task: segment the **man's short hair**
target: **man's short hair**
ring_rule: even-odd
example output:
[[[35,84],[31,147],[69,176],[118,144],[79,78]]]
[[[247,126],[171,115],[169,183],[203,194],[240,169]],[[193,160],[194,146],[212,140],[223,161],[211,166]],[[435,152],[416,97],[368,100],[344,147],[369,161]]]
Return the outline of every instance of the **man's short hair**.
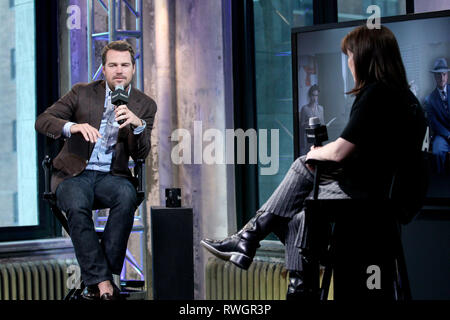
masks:
[[[127,42],[123,40],[117,40],[119,41],[114,41],[109,43],[103,48],[102,53],[102,61],[103,67],[106,63],[106,56],[108,51],[110,50],[123,51],[127,51],[130,53],[132,64],[135,65],[135,52],[132,46]]]

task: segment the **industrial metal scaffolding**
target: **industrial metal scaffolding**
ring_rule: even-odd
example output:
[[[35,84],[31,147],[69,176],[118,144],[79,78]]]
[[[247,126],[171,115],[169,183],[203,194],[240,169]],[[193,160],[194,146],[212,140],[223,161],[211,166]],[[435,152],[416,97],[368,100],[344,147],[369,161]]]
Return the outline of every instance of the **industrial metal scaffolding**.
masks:
[[[108,6],[101,0],[87,0],[87,14],[88,68],[89,80],[97,80],[102,72],[102,65],[94,66],[95,60],[95,42],[99,40],[105,40],[109,42],[119,40],[132,38],[136,39],[135,57],[136,61],[136,87],[141,90],[143,89],[143,72],[142,52],[143,48],[142,25],[142,0],[135,0],[135,6],[133,7],[128,0],[108,0]],[[96,17],[94,7],[95,3],[99,3],[106,12],[108,17],[108,31],[100,32],[95,32],[95,19]],[[135,30],[127,30],[122,28],[122,18],[125,11],[124,9],[128,9],[135,17]],[[95,73],[91,72],[96,69]]]
[[[117,40],[124,40],[132,38],[136,40],[135,51],[135,62],[136,69],[134,86],[143,91],[143,71],[142,52],[143,48],[142,25],[142,0],[134,0],[134,7],[128,0],[107,0],[108,6],[101,0],[87,0],[87,39],[88,61],[88,69],[89,81],[98,80],[102,73],[102,64],[96,65],[96,58],[95,54],[96,42],[101,40],[111,42]],[[136,291],[145,294],[147,288],[146,265],[146,223],[144,215],[146,211],[145,208],[145,201],[143,201],[136,215],[130,239],[137,234],[139,241],[138,257],[127,248],[125,262],[120,277],[120,283],[128,287],[134,283],[137,287],[142,288],[139,284],[143,283],[144,291]],[[104,19],[104,15],[95,15],[95,4],[100,5],[107,12],[108,30],[103,32],[96,32],[95,27],[96,18],[100,18]],[[124,14],[127,9],[135,18],[135,30],[127,30],[122,28]],[[97,232],[103,230],[107,217],[102,212],[96,211],[94,214],[94,220]],[[136,281],[127,279],[127,268],[130,267],[139,275],[140,280]],[[134,165],[130,160],[130,168]]]

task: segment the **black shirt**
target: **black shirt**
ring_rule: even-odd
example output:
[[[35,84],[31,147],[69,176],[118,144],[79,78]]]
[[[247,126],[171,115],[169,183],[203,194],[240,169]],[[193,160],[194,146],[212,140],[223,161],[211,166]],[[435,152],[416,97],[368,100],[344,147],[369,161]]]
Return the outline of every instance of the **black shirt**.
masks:
[[[408,159],[411,153],[421,149],[424,134],[423,119],[423,112],[419,102],[409,89],[395,90],[380,82],[375,82],[364,87],[356,97],[351,110],[349,121],[341,134],[342,138],[356,145],[355,151],[343,161],[343,174],[339,180],[340,187],[350,195],[356,197],[362,192],[364,196],[387,197],[394,172]]]

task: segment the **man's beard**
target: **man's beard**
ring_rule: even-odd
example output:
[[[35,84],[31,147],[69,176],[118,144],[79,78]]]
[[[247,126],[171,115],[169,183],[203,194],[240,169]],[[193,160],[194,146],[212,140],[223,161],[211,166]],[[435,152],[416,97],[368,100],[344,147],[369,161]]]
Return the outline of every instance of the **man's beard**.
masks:
[[[127,91],[132,80],[131,80],[127,82],[123,82],[119,84],[114,84],[107,81],[106,81],[110,89],[110,90],[114,91],[115,90],[117,86],[123,86],[124,90]]]

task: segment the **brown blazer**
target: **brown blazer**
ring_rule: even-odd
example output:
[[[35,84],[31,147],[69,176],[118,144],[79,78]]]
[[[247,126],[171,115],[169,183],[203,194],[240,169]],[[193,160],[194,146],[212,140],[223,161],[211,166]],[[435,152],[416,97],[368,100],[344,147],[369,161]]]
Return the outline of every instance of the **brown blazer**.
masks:
[[[76,84],[69,92],[38,116],[35,125],[37,131],[54,139],[62,138],[63,126],[69,121],[77,123],[88,123],[99,130],[104,108],[106,90],[105,81],[101,80],[88,83]],[[114,155],[111,164],[111,174],[127,177],[133,180],[128,164],[130,155],[135,160],[139,158],[145,159],[150,151],[151,145],[150,138],[155,115],[157,110],[156,103],[142,92],[132,87],[129,98],[128,108],[138,117],[146,122],[146,129],[138,135],[134,135],[130,126],[120,129]],[[53,161],[54,171],[51,182],[51,189],[54,193],[58,184],[67,178],[78,175],[86,168],[95,144],[86,141],[81,133],[76,133],[66,140],[62,149]]]

